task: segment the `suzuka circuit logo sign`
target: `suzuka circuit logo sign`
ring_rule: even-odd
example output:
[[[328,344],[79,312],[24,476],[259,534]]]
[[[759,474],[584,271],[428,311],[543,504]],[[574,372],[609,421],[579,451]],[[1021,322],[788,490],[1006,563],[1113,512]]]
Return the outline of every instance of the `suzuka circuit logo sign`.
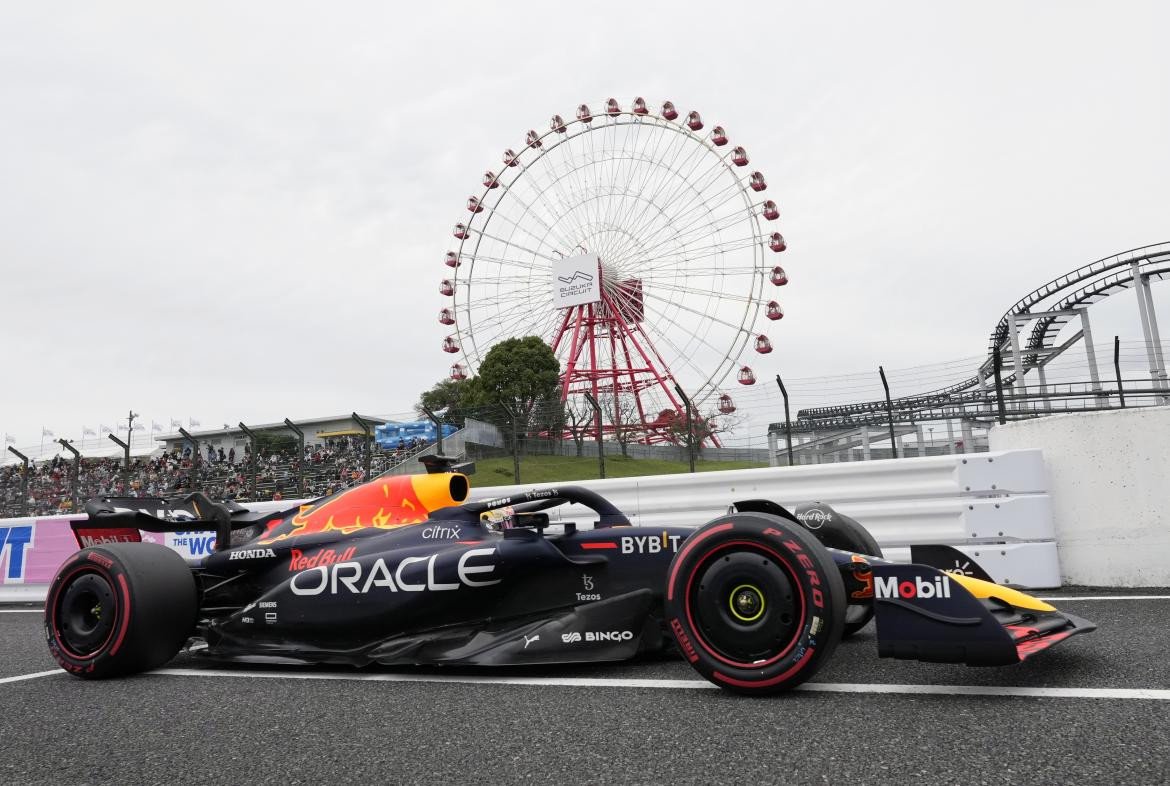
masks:
[[[600,286],[599,263],[598,257],[594,255],[582,255],[553,261],[551,275],[553,306],[559,308],[597,302],[601,299]]]

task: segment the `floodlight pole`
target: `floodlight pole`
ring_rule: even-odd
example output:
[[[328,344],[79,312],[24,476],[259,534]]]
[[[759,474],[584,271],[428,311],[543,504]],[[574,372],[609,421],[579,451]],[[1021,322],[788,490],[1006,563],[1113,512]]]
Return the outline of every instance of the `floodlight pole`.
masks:
[[[28,516],[28,476],[30,460],[27,456],[19,451],[14,447],[8,445],[7,450],[23,461],[22,471],[21,492],[20,512],[22,516]]]
[[[199,490],[199,466],[201,461],[199,441],[183,428],[179,427],[178,431],[192,446],[193,455],[191,475],[191,492]]]
[[[585,391],[584,395],[587,401],[594,411],[597,425],[596,433],[599,467],[599,477],[602,479],[606,478],[603,435],[602,411],[600,405],[591,393]]]
[[[303,498],[304,494],[303,461],[305,440],[303,431],[289,419],[285,417],[284,424],[297,435],[299,446],[296,459],[298,496]]]
[[[250,440],[250,450],[248,453],[247,470],[249,475],[248,488],[249,497],[252,501],[256,501],[256,488],[257,474],[256,469],[257,453],[259,448],[256,434],[242,422],[238,422],[238,426],[241,430]]]
[[[71,494],[71,510],[76,514],[78,507],[78,490],[81,454],[68,440],[62,438],[57,440],[59,444],[73,454],[74,459],[70,482]]]
[[[792,440],[792,434],[790,418],[789,399],[786,389],[779,374],[776,374],[776,380],[782,395],[784,403],[786,440],[788,463],[789,466],[793,466],[794,462]]]
[[[675,390],[684,401],[687,420],[687,436],[689,467],[689,472],[695,473],[695,447],[694,424],[694,411],[692,403],[690,399],[684,392],[679,384],[675,383]]]

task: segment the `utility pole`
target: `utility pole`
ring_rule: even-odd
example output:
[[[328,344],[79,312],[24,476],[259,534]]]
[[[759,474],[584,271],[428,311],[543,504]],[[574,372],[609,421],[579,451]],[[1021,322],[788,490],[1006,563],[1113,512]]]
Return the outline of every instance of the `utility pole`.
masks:
[[[1121,408],[1125,408],[1126,406],[1120,367],[1120,346],[1119,337],[1115,335],[1114,348],[1114,364],[1116,380]]]
[[[889,434],[893,458],[898,458],[898,451],[894,425],[892,403],[889,387],[883,366],[879,366],[879,372],[885,395]]]
[[[128,490],[130,482],[130,445],[126,442],[124,442],[115,435],[111,433],[106,435],[110,440],[122,447],[124,452],[123,479],[124,487]]]
[[[679,384],[675,383],[674,387],[679,395],[684,401],[687,421],[687,435],[689,466],[689,472],[695,473],[695,460],[694,411],[692,403],[690,399],[684,392]]]
[[[74,459],[71,474],[70,484],[71,494],[71,511],[76,513],[78,509],[79,498],[78,491],[80,464],[81,457],[79,451],[67,440],[63,438],[57,440],[59,444],[73,454]]]
[[[363,447],[363,459],[364,477],[367,482],[371,477],[372,449],[371,441],[373,434],[369,423],[358,415],[355,411],[350,414],[356,423],[357,422],[364,432]],[[440,440],[438,453],[442,455],[441,441]]]
[[[604,448],[604,444],[602,436],[602,411],[600,405],[591,393],[585,392],[584,394],[587,401],[593,409],[595,413],[596,429],[596,436],[599,466],[599,477],[602,479],[606,478]]]
[[[993,355],[993,368],[997,399],[998,417],[999,424],[1002,425],[1006,423],[1006,410],[1002,379],[1002,359],[999,347],[995,347]]]
[[[443,444],[442,421],[440,417],[427,407],[422,406],[424,413],[432,422],[435,426],[437,435],[436,444],[437,454],[443,456]]]
[[[199,490],[199,468],[201,460],[199,441],[190,434],[184,428],[179,427],[178,431],[192,446],[193,457],[190,480],[191,492]]]
[[[518,412],[508,405],[501,404],[501,406],[509,416],[511,424],[512,438],[513,473],[515,483],[520,483],[519,433]]]

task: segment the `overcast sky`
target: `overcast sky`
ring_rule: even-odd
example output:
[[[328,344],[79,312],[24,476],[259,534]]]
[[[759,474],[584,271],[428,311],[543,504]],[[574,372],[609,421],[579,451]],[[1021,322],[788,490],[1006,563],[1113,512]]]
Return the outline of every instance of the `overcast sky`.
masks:
[[[43,426],[69,438],[134,410],[160,422],[194,415],[204,426],[350,412],[407,412],[421,389],[445,375],[452,358],[438,350],[444,331],[435,318],[451,228],[484,170],[555,112],[570,116],[578,102],[641,96],[699,110],[747,145],[781,208],[790,286],[783,292],[787,316],[772,332],[778,351],[752,361],[759,375],[801,378],[978,356],[995,321],[1021,295],[1076,266],[1133,247],[1170,239],[1170,72],[1163,53],[1170,16],[1165,3],[638,3],[534,4],[201,2],[178,12],[174,3],[6,3],[0,16],[0,430],[35,446]],[[1100,335],[1138,338],[1130,294]],[[1170,332],[1170,292],[1155,284],[1163,333]]]

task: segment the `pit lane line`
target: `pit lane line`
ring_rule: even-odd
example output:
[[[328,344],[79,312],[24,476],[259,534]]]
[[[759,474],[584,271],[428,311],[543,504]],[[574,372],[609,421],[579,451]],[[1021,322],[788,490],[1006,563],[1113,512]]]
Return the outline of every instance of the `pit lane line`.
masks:
[[[182,677],[212,677],[383,682],[503,685],[550,687],[683,689],[688,690],[720,690],[717,686],[705,680],[619,678],[493,677],[450,675],[386,673],[367,674],[311,673],[176,668],[154,670],[151,675]],[[1005,697],[1170,701],[1170,689],[1068,688],[1053,688],[1006,686],[924,685],[864,683],[807,683],[794,689],[800,692],[823,693],[894,694]],[[50,670],[0,679],[0,684],[19,682],[56,675],[67,677],[61,670]]]

